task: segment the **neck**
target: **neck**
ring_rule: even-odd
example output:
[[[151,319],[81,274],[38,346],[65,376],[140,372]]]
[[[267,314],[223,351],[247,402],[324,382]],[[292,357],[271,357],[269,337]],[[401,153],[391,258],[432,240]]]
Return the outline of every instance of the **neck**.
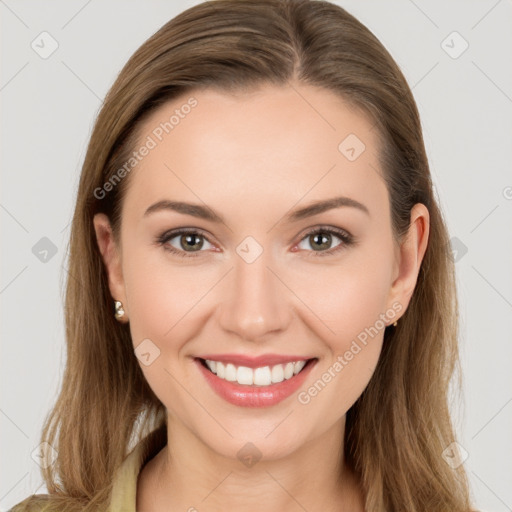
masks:
[[[226,510],[279,512],[347,510],[351,512],[363,511],[364,507],[357,479],[354,473],[345,465],[343,447],[345,416],[341,422],[335,423],[331,428],[318,437],[286,456],[276,459],[254,456],[255,448],[246,447],[247,458],[229,458],[214,451],[176,420],[168,419],[168,443],[144,468],[139,479],[137,494],[137,510],[180,510],[194,512],[214,512]]]

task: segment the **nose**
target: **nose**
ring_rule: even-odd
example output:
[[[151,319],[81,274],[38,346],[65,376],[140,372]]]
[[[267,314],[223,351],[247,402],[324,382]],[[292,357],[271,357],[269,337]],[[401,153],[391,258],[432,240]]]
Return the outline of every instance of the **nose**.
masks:
[[[245,262],[243,258],[236,258],[233,270],[228,275],[223,290],[223,300],[217,310],[217,318],[222,329],[244,340],[254,342],[267,340],[268,336],[286,330],[292,319],[292,305],[289,295],[291,293],[283,283],[275,269],[271,267],[265,251],[252,263]]]

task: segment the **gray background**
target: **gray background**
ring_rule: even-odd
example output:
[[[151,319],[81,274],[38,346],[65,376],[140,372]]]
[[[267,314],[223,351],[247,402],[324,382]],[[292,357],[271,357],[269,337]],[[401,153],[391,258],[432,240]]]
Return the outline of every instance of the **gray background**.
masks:
[[[1,76],[2,183],[0,201],[2,236],[2,260],[0,282],[1,320],[0,401],[0,510],[5,510],[33,492],[46,492],[36,461],[30,456],[38,446],[42,421],[54,401],[64,367],[63,284],[66,277],[66,245],[80,168],[94,119],[105,94],[127,59],[145,39],[176,14],[200,2],[65,0],[48,2],[0,0],[2,57]],[[452,407],[460,443],[469,455],[465,461],[477,507],[489,511],[512,511],[512,371],[512,278],[512,175],[511,171],[512,99],[512,4],[510,0],[452,1],[403,0],[362,2],[345,0],[337,2],[367,25],[385,45],[401,67],[418,102],[434,181],[453,241],[459,288],[464,395]],[[50,39],[40,40],[46,30],[59,46],[49,58],[42,58],[30,44],[50,49]],[[470,47],[459,55],[466,41]]]

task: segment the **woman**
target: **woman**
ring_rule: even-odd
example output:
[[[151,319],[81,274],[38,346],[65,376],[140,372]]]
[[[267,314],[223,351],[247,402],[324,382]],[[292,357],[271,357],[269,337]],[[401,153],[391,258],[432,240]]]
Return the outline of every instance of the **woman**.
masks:
[[[466,511],[471,510],[467,479],[461,462],[447,405],[448,387],[457,359],[457,300],[447,230],[434,196],[417,108],[408,85],[393,59],[370,31],[340,7],[321,1],[262,0],[250,1],[217,0],[200,4],[175,17],[140,47],[125,66],[107,96],[95,126],[83,167],[72,228],[66,302],[67,365],[59,398],[46,422],[42,437],[59,455],[43,472],[49,494],[30,497],[13,510],[101,510],[137,512],[165,510],[217,510]]]

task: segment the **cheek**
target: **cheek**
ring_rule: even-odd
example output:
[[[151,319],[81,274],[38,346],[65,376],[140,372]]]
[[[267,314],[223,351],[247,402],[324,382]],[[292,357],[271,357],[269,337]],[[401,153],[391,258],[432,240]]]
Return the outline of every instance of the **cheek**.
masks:
[[[133,250],[123,263],[123,269],[127,299],[129,303],[129,320],[133,347],[146,380],[161,402],[165,404],[169,412],[187,409],[187,401],[177,380],[181,367],[181,350],[189,340],[194,338],[198,325],[195,315],[198,303],[205,292],[205,279],[193,279],[194,271],[190,266],[187,271],[153,248],[146,250]],[[147,352],[148,358],[143,358]]]
[[[357,340],[353,341],[345,346],[346,350],[337,354],[332,360],[328,361],[320,368],[310,385],[301,390],[297,397],[298,403],[313,415],[318,415],[312,410],[322,411],[322,422],[323,426],[333,424],[352,407],[364,391],[374,373],[382,347],[382,334],[380,333],[365,344]]]
[[[382,263],[375,262],[373,266],[369,265],[370,261],[366,260],[364,264],[341,268],[336,272],[325,272],[323,293],[317,288],[309,287],[316,292],[310,294],[308,305],[330,330],[320,326],[317,332],[327,353],[320,363],[313,382],[306,388],[302,389],[297,398],[300,404],[323,411],[325,424],[330,424],[338,419],[341,414],[345,414],[361,395],[368,384],[374,372],[380,356],[385,328],[391,315],[387,309],[387,299],[389,291],[388,273],[383,270]],[[312,285],[314,281],[311,277],[305,285]]]
[[[302,395],[297,396],[301,404],[315,403],[315,407],[327,409],[330,420],[335,421],[337,415],[344,413],[351,407],[365,389],[373,374],[381,352],[384,332],[386,325],[392,317],[387,302],[391,283],[392,261],[393,254],[390,246],[389,251],[383,250],[378,252],[361,250],[347,255],[336,265],[325,266],[319,265],[315,271],[301,272],[301,279],[295,279],[295,289],[298,295],[307,298],[306,304],[322,322],[314,322],[319,326],[316,332],[321,339],[328,354],[321,362],[312,386],[302,390]],[[381,247],[385,248],[387,244],[383,240]]]
[[[286,281],[297,295],[304,301],[304,315],[308,309],[314,313],[319,327],[318,334],[329,342],[333,349],[344,351],[345,345],[365,329],[373,326],[377,323],[377,328],[382,328],[381,315],[385,314],[391,285],[392,251],[370,251],[361,249],[348,252],[334,264],[310,264],[306,267],[302,262],[299,267],[292,268],[286,276]],[[381,247],[386,247],[384,242]]]
[[[193,317],[194,309],[204,295],[212,285],[207,284],[212,281],[211,272],[206,272],[199,267],[189,267],[181,265],[167,257],[163,249],[152,248],[147,250],[133,251],[123,264],[126,292],[130,310],[129,314],[133,340],[135,345],[142,339],[147,338],[163,341],[165,339],[176,339],[178,331],[181,337],[186,336],[182,329],[188,325],[187,320]]]

